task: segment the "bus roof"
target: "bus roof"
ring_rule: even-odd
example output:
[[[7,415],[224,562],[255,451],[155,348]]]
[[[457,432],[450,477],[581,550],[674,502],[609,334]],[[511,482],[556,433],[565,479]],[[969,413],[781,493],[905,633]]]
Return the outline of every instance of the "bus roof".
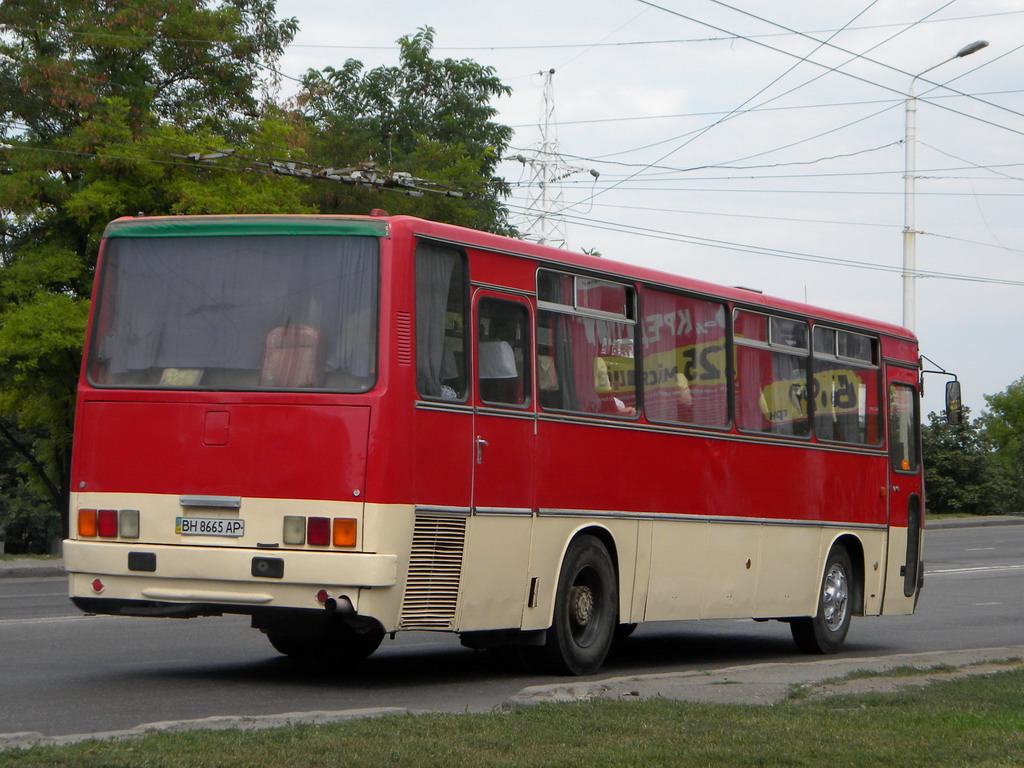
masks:
[[[719,285],[687,277],[601,257],[578,253],[457,226],[404,215],[390,216],[385,215],[247,214],[243,215],[199,215],[120,218],[108,224],[103,238],[135,237],[341,235],[377,237],[390,237],[399,232],[442,240],[467,247],[529,257],[554,265],[572,267],[612,278],[625,278],[717,297],[750,307],[784,312],[871,330],[902,339],[917,341],[912,332],[901,326],[763,294],[752,289]]]

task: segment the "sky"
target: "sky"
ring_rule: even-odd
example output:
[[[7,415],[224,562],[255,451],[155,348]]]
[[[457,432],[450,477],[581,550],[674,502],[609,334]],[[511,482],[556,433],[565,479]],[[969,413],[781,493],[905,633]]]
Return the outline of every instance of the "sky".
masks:
[[[470,2],[277,0],[278,16],[298,18],[300,30],[278,66],[288,78],[355,58],[369,67],[398,64],[396,40],[426,25],[435,28],[434,58],[468,58],[492,67],[513,94],[495,101],[498,121],[516,129],[500,173],[514,186],[508,205],[520,230],[530,234],[541,158],[561,181],[547,188],[564,220],[566,246],[622,261],[895,323],[903,323],[903,233],[910,208],[916,246],[913,324],[925,356],[960,379],[965,403],[977,417],[985,407],[984,395],[997,393],[1024,375],[1024,10],[1019,0],[815,0],[667,0]],[[906,195],[906,104],[913,83],[916,107],[914,195]],[[539,155],[547,80],[553,105],[546,138],[557,141],[557,155]],[[941,410],[944,376],[926,377],[924,413]],[[959,59],[956,52],[979,39],[989,46]],[[295,84],[284,78],[281,96]],[[339,166],[364,158],[338,158]]]

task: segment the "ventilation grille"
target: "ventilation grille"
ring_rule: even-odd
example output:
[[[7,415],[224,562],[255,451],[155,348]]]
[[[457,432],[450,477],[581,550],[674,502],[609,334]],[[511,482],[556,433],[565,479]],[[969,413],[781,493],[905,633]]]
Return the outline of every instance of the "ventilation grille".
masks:
[[[422,629],[453,630],[458,597],[465,540],[466,518],[434,514],[423,514],[416,517],[408,576],[399,627],[403,629]]]
[[[397,313],[396,323],[397,355],[399,364],[404,365],[412,365],[413,361],[412,322],[411,314],[408,312],[401,311]]]

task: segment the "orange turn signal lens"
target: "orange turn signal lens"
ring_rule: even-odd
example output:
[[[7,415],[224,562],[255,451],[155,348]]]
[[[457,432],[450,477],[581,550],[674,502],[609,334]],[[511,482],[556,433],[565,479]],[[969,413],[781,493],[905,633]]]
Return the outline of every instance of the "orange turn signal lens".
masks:
[[[79,509],[78,514],[78,533],[80,537],[97,537],[97,510],[93,509]]]
[[[333,518],[333,545],[339,547],[354,547],[356,543],[357,520],[348,518]]]

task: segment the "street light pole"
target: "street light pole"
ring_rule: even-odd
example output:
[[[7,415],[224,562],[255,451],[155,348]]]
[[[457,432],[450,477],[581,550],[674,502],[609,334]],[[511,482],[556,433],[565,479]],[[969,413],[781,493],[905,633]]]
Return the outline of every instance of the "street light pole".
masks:
[[[914,330],[915,322],[915,289],[916,269],[915,186],[916,160],[915,156],[917,99],[914,92],[916,80],[925,74],[955,59],[967,56],[988,46],[988,41],[977,41],[962,48],[954,55],[922,71],[912,78],[906,99],[905,112],[905,185],[904,196],[903,263],[902,281],[903,293],[903,325],[910,330]]]

